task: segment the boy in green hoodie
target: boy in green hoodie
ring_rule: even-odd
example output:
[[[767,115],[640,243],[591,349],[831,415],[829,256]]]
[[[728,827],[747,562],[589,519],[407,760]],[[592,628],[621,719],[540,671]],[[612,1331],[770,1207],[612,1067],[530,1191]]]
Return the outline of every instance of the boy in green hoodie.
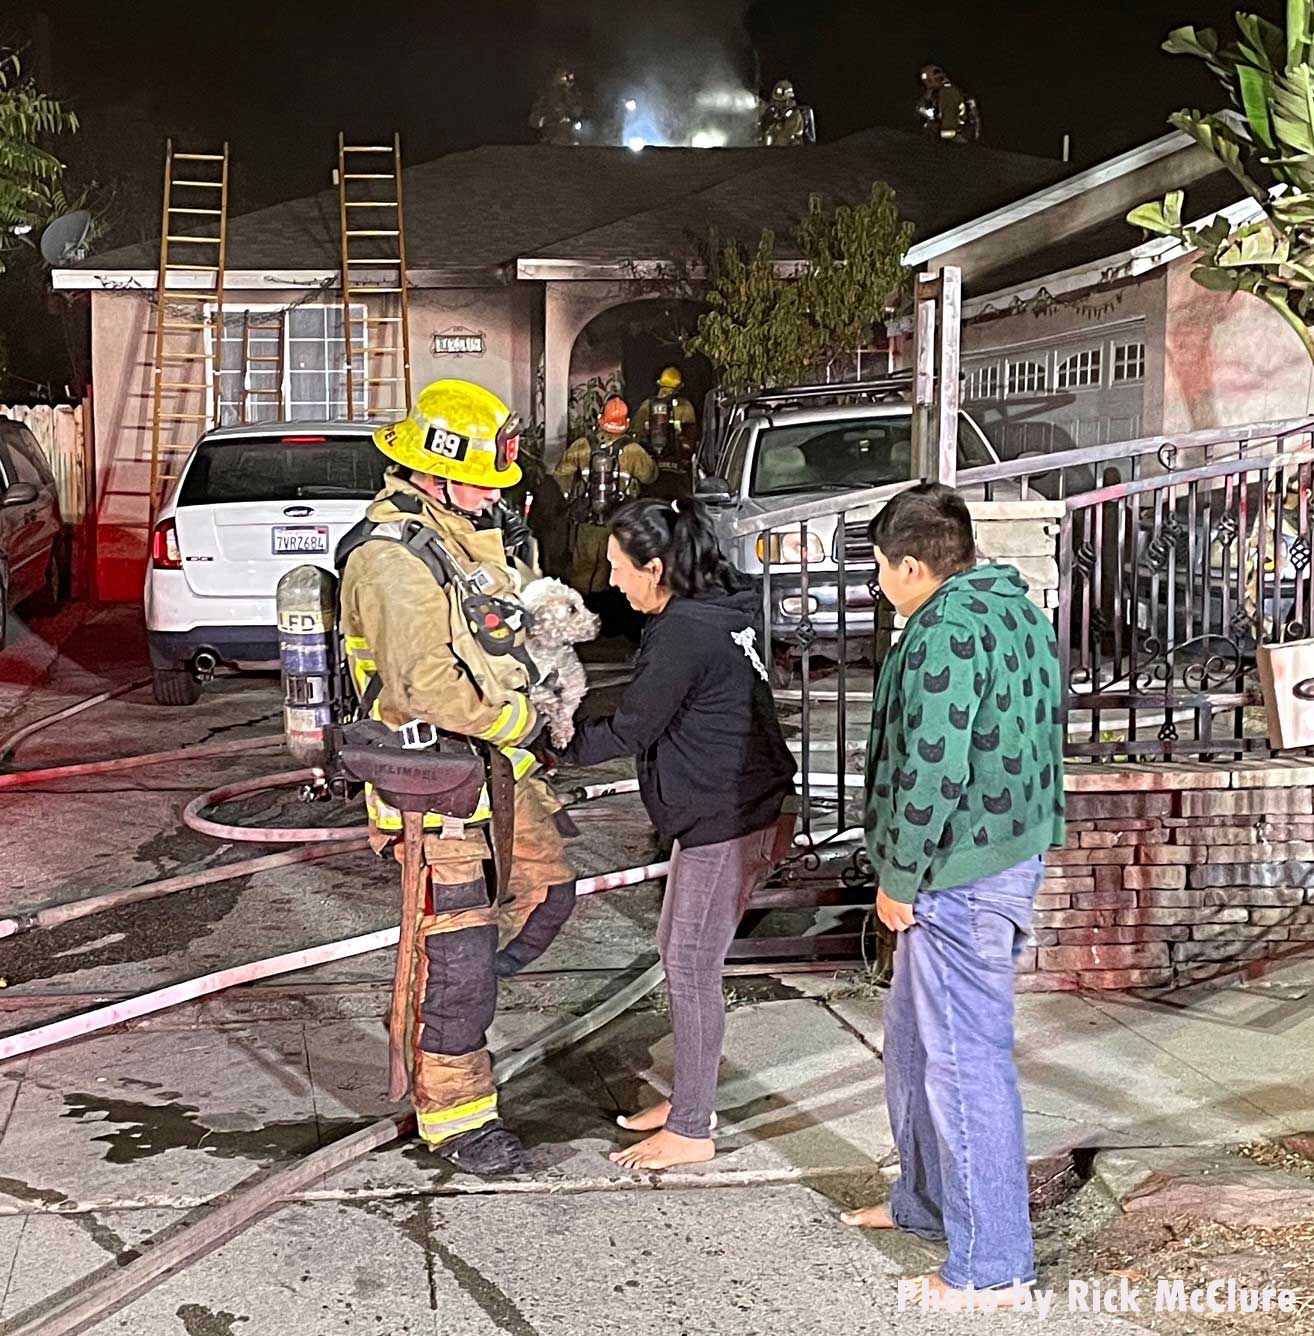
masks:
[[[895,497],[871,523],[882,591],[908,624],[885,663],[876,689],[866,771],[865,839],[878,887],[877,914],[900,937],[885,1017],[883,1057],[887,1102],[902,1171],[887,1205],[845,1214],[845,1223],[874,1228],[897,1228],[948,1243],[948,1260],[922,1287],[949,1302],[971,1302],[954,1291],[1005,1290],[989,1299],[999,1306],[1016,1300],[1035,1277],[1022,1114],[1013,1047],[1015,964],[1028,939],[1044,851],[1063,842],[1063,742],[1057,650],[1053,629],[1027,598],[1027,584],[1011,565],[978,565],[971,517],[963,499],[949,487],[925,482]]]

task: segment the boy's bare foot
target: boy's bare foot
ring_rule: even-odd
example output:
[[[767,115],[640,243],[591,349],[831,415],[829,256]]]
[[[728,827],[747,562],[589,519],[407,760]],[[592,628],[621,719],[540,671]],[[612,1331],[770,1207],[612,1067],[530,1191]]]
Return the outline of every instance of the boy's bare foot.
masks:
[[[1032,1287],[1030,1282],[983,1290],[964,1290],[948,1285],[937,1271],[918,1278],[919,1293],[918,1304],[924,1310],[960,1312],[967,1311],[991,1311],[995,1309],[1014,1308],[1022,1304]]]
[[[841,1213],[841,1221],[847,1225],[871,1229],[893,1229],[897,1228],[892,1218],[889,1206],[884,1204]]]
[[[628,1149],[611,1153],[608,1159],[621,1167],[643,1171],[657,1171],[681,1165],[708,1162],[715,1156],[715,1144],[711,1138],[700,1139],[688,1138],[663,1128]]]
[[[639,1132],[654,1131],[663,1128],[671,1110],[671,1102],[667,1100],[648,1107],[633,1115],[619,1115],[616,1120],[617,1124],[627,1130]],[[717,1116],[714,1112],[711,1116],[710,1126],[714,1131],[718,1122]]]

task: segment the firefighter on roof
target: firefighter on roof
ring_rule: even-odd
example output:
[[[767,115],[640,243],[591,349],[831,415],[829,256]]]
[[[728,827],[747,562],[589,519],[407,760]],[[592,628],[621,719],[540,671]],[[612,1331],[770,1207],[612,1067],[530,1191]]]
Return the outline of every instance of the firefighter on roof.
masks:
[[[923,95],[917,106],[917,114],[928,136],[943,142],[972,143],[979,141],[981,127],[980,114],[976,100],[965,93],[950,81],[942,67],[928,64],[921,71]]]
[[[575,146],[580,144],[583,127],[583,104],[576,87],[575,74],[570,68],[562,67],[555,71],[547,86],[534,101],[529,118],[530,128],[537,132],[541,142],[557,146]]]
[[[554,474],[570,503],[574,534],[571,584],[583,595],[603,595],[609,590],[610,570],[607,558],[608,520],[615,508],[658,479],[658,468],[651,455],[631,434],[628,407],[623,399],[615,395],[606,401],[595,432],[579,438],[568,448]]]
[[[769,101],[764,104],[759,101],[759,141],[763,147],[792,147],[816,142],[815,123],[812,107],[800,104],[797,100],[792,82],[783,78],[774,85]]]
[[[347,661],[363,710],[414,743],[480,750],[488,756],[488,781],[474,815],[463,822],[429,811],[424,818],[424,903],[413,967],[413,1027],[409,1035],[413,1096],[421,1138],[458,1167],[484,1176],[524,1171],[526,1164],[520,1142],[501,1121],[485,1036],[495,1010],[497,976],[516,972],[545,949],[573,910],[574,874],[565,858],[562,829],[570,827],[527,750],[540,725],[526,692],[534,669],[523,649],[527,625],[515,595],[533,572],[533,543],[522,521],[499,505],[501,491],[519,481],[517,425],[505,404],[489,391],[463,380],[441,380],[424,389],[407,419],[375,432],[374,443],[392,462],[382,491],[339,550],[342,625]],[[396,847],[401,815],[372,789],[366,796],[376,851]]]

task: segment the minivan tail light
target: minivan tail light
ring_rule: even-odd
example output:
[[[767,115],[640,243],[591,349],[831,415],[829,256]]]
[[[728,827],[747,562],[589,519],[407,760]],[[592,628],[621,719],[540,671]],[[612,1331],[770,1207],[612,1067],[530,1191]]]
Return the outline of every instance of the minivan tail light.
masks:
[[[171,518],[162,521],[156,525],[152,533],[151,552],[151,563],[154,569],[163,570],[181,570],[182,562],[175,521]]]

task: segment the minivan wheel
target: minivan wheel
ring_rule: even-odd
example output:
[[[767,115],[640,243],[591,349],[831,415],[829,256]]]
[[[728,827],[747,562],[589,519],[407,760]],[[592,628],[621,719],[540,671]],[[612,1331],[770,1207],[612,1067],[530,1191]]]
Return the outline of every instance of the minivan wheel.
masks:
[[[201,685],[188,670],[152,669],[152,687],[154,700],[160,705],[171,706],[188,706],[196,703],[201,693]]]

